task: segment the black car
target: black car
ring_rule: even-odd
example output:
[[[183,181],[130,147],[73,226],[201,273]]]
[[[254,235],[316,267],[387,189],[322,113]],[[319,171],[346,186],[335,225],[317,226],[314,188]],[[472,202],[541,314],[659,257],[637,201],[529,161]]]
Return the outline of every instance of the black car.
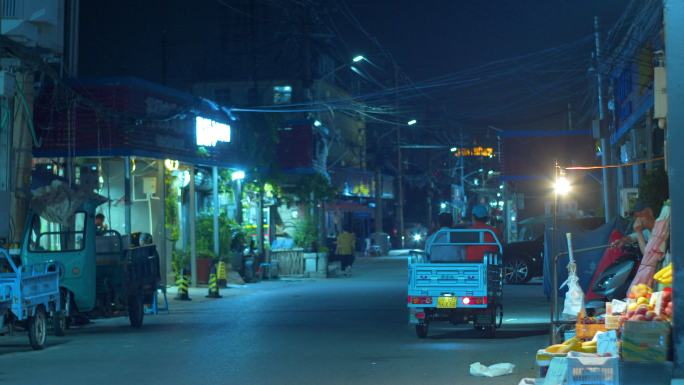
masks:
[[[503,251],[504,275],[505,282],[509,284],[522,284],[527,282],[532,278],[543,275],[543,258],[544,236],[542,234],[533,240],[510,243],[504,246]]]

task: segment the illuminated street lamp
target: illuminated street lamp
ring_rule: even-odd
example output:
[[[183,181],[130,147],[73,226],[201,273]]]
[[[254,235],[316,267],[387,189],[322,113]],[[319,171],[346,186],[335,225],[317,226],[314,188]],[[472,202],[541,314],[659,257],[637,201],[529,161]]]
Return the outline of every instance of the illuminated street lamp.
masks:
[[[365,58],[363,55],[358,55],[356,56],[351,60],[356,63],[357,63],[366,59]]]
[[[571,185],[568,179],[564,176],[559,176],[555,182],[554,185],[554,190],[556,195],[558,195],[563,196],[568,194],[571,190]]]
[[[408,126],[411,126],[416,124],[417,122],[417,120],[416,119],[412,119],[413,120],[409,120],[407,123]]]

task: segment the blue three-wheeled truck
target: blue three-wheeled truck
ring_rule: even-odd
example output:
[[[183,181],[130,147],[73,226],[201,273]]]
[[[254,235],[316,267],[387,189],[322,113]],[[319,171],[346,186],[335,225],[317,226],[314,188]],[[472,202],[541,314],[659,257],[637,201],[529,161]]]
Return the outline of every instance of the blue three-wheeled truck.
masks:
[[[427,240],[425,251],[415,250],[410,253],[408,264],[408,306],[410,323],[415,325],[418,338],[426,338],[430,323],[438,321],[448,321],[454,324],[472,323],[476,330],[484,332],[488,337],[494,337],[497,328],[501,326],[503,315],[502,295],[503,281],[503,270],[500,256],[503,248],[495,233],[488,229],[441,229]],[[482,261],[470,262],[466,261],[467,247],[494,246],[498,249],[499,253],[484,253]],[[491,236],[492,241],[486,241],[486,234]]]

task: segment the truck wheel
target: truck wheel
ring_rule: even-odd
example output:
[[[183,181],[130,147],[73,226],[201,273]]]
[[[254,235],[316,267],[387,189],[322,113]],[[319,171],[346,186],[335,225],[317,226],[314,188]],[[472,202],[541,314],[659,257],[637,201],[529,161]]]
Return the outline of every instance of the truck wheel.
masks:
[[[143,296],[140,294],[129,296],[128,301],[128,307],[129,319],[131,327],[135,328],[139,328],[143,325],[144,311]]]
[[[34,316],[28,317],[28,329],[29,339],[31,347],[35,350],[39,350],[44,348],[45,343],[46,339],[47,329],[46,313],[43,306],[39,306],[36,310]]]
[[[52,325],[55,336],[64,336],[66,331],[67,325],[66,317],[64,311],[58,311],[60,312],[55,312],[52,318]]]
[[[55,336],[64,336],[65,332],[68,327],[67,316],[67,312],[66,297],[64,292],[60,291],[60,311],[55,311],[52,317],[52,325]]]
[[[428,324],[426,323],[422,323],[417,325],[416,326],[416,333],[417,337],[423,339],[427,337],[428,333]]]

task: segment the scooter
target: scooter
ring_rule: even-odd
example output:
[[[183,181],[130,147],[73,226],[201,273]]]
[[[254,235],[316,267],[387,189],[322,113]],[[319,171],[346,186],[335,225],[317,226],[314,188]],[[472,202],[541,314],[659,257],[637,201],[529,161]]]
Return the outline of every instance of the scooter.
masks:
[[[586,294],[586,308],[603,309],[605,306],[605,302],[615,299],[622,299],[626,298],[629,287],[639,267],[642,256],[638,246],[626,244],[619,251],[614,250],[620,254],[610,254],[610,248],[599,265]]]

